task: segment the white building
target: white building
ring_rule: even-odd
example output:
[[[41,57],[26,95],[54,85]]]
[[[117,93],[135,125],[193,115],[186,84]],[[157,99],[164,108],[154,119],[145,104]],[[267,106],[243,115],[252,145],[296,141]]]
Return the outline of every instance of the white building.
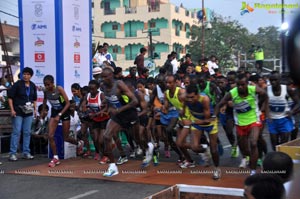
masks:
[[[176,6],[170,3],[169,0],[93,0],[93,24],[93,42],[96,46],[100,42],[101,46],[105,42],[109,44],[109,51],[113,56],[118,66],[125,68],[132,66],[135,58],[139,53],[140,47],[147,47],[149,55],[151,54],[150,43],[150,34],[152,34],[152,41],[153,51],[152,55],[157,55],[154,62],[158,66],[162,66],[167,58],[167,55],[172,51],[176,51],[180,56],[188,52],[190,39],[191,27],[194,25],[199,25],[196,11],[190,11],[184,8],[184,5]],[[196,5],[196,7],[201,7]]]

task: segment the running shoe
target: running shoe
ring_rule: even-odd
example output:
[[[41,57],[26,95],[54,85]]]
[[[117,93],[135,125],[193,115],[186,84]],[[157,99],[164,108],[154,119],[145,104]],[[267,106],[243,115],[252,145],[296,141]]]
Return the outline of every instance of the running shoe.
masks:
[[[180,167],[183,169],[190,168],[194,168],[195,166],[195,162],[194,161],[190,162],[186,160],[187,161],[184,161],[183,165],[182,163]]]
[[[251,170],[250,173],[251,176],[255,174],[256,174],[256,170]]]
[[[231,153],[231,157],[233,158],[237,158],[239,155],[239,150],[237,146],[232,146]]]
[[[91,151],[87,151],[83,154],[83,158],[87,158],[87,157],[91,156]]]
[[[257,166],[261,167],[262,165],[262,159],[259,158],[257,161]]]
[[[106,164],[110,162],[109,158],[107,156],[103,156],[100,161],[99,164]]]
[[[154,166],[157,166],[159,163],[157,155],[153,155],[153,162]]]
[[[136,155],[135,151],[134,151],[130,153],[129,157],[131,158],[135,158],[136,156]]]
[[[99,153],[95,153],[94,156],[94,160],[100,160],[100,156]]]
[[[128,160],[127,156],[122,157],[120,156],[116,164],[119,165],[123,164],[127,162],[128,162]]]
[[[249,165],[250,163],[250,156],[246,156],[246,164]]]
[[[77,155],[82,155],[83,153],[84,141],[83,140],[79,140],[78,142],[77,149]]]
[[[240,162],[239,168],[243,168],[243,169],[247,167],[247,159],[246,158],[242,158],[241,163]]]
[[[136,151],[137,156],[138,155],[142,155],[143,153],[143,151],[139,146]]]
[[[213,172],[213,179],[216,180],[220,179],[221,177],[221,169],[220,168],[216,168]]]
[[[61,164],[60,163],[59,159],[53,158],[49,164],[48,165],[48,166],[53,168],[54,167],[57,165]]]
[[[105,177],[111,177],[115,175],[119,174],[118,169],[116,165],[113,165],[111,164],[108,169],[103,175]]]

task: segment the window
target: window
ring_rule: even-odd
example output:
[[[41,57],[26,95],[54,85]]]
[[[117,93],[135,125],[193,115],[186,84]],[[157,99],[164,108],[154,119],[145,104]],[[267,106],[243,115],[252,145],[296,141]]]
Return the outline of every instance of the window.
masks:
[[[114,53],[118,53],[118,47],[116,46],[115,47],[114,46],[112,50],[113,52]]]
[[[118,30],[118,26],[119,25],[116,24],[112,25],[112,30]]]
[[[150,22],[150,28],[155,28],[156,27],[156,23],[154,22]]]

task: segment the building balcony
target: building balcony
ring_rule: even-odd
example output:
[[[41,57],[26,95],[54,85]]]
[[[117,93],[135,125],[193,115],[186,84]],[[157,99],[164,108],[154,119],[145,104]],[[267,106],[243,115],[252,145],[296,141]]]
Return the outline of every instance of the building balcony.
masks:
[[[136,7],[132,7],[130,8],[125,8],[125,14],[133,14],[137,13],[137,8]]]
[[[104,15],[115,15],[116,14],[116,10],[108,9],[110,10],[104,10]]]

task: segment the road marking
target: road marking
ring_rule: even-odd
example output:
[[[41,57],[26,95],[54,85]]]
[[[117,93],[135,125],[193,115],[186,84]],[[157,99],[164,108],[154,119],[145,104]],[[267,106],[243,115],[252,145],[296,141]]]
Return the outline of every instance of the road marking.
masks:
[[[67,199],[78,199],[91,195],[96,193],[100,191],[97,190],[93,190],[86,192],[82,194],[77,195],[70,198]]]

